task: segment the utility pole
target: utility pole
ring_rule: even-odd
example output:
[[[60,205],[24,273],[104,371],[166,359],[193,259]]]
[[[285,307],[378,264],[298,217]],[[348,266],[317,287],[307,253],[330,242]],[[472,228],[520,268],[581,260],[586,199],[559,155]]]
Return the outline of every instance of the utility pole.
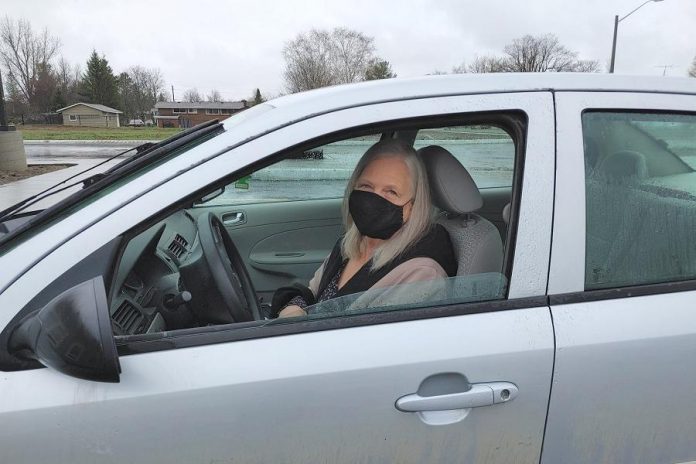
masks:
[[[4,99],[4,89],[2,79],[2,72],[0,69],[0,130],[6,130],[7,124],[5,108]]]
[[[172,84],[171,88],[172,96],[172,102],[175,102],[174,90],[174,86]]]
[[[614,73],[615,55],[616,52],[617,34],[619,20],[619,16],[615,15],[614,27],[613,36],[613,40],[611,57],[610,68],[609,73]]]
[[[659,65],[654,67],[659,68],[663,68],[663,76],[666,76],[666,71],[668,68],[672,68],[675,66],[671,65]]]

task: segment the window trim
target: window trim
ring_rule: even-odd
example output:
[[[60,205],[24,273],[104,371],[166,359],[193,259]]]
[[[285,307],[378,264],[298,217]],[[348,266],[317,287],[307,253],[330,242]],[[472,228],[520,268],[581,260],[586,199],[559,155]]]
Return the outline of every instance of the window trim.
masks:
[[[625,287],[618,287],[559,294],[549,296],[549,304],[553,306],[569,304],[582,303],[618,299],[667,294],[683,292],[696,291],[696,279],[694,280],[687,280],[648,284]]]
[[[198,112],[198,110],[194,108],[188,108],[187,111],[188,114],[197,114]]]
[[[172,108],[172,114],[185,114],[187,113],[187,109],[185,108]]]
[[[220,109],[212,108],[207,108],[206,111],[206,115],[217,115],[221,114]],[[217,112],[212,112],[215,111]]]
[[[283,149],[244,167],[194,192],[137,225],[124,234],[112,271],[113,279],[118,273],[114,270],[119,266],[125,248],[131,239],[178,210],[192,207],[195,200],[254,172],[288,158],[291,154],[344,139],[379,133],[390,135],[416,127],[420,129],[442,127],[450,125],[465,125],[469,122],[481,124],[496,125],[509,134],[515,146],[515,158],[513,178],[511,189],[511,211],[504,251],[503,272],[509,283],[513,273],[513,263],[517,238],[518,218],[523,181],[529,121],[526,113],[522,108],[406,118],[352,127],[324,134]],[[287,324],[269,324],[266,320],[168,331],[168,338],[159,334],[143,334],[117,340],[118,355],[123,355],[251,339],[380,324],[544,306],[548,306],[548,298],[544,296],[508,299],[509,285],[504,299],[398,310],[336,316],[304,321],[291,321]],[[111,291],[108,297],[109,305],[112,301],[115,284],[112,280],[109,284]],[[261,331],[255,330],[260,323],[263,327]]]
[[[247,340],[262,339],[278,336],[291,335],[404,322],[489,313],[514,310],[539,308],[549,306],[548,297],[544,296],[485,301],[410,309],[346,315],[296,321],[291,319],[268,324],[268,321],[256,321],[244,323],[237,323],[171,331],[164,337],[161,333],[131,336],[115,340],[119,357],[129,355],[184,348],[196,347]]]

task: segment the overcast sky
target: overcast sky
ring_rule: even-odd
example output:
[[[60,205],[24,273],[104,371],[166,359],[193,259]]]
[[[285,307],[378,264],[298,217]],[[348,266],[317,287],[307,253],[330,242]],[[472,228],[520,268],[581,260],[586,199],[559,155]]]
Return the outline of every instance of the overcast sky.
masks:
[[[215,0],[120,1],[98,0],[2,0],[2,14],[29,20],[36,29],[46,27],[62,41],[61,53],[70,62],[84,64],[93,48],[105,55],[116,74],[135,64],[161,69],[168,91],[173,84],[177,100],[187,88],[196,87],[203,95],[215,87],[228,100],[249,98],[257,86],[267,96],[284,91],[282,49],[285,42],[312,28],[348,27],[374,37],[378,55],[390,61],[393,69],[400,77],[420,76],[472,61],[476,56],[500,52],[511,40],[526,34],[555,33],[566,47],[578,52],[581,58],[598,60],[606,68],[610,59],[614,14],[625,16],[643,0],[445,0],[435,1],[413,0],[386,1],[372,0],[317,1]],[[616,73],[662,75],[665,64],[667,75],[684,76],[696,52],[696,0],[664,0],[658,3],[649,3],[619,25]]]

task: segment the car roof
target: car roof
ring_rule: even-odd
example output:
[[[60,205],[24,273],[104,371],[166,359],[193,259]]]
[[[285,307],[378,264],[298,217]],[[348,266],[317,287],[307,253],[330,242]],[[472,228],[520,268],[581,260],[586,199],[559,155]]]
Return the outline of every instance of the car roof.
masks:
[[[328,87],[284,96],[268,102],[275,108],[315,103],[317,107],[325,108],[330,105],[336,108],[371,102],[399,100],[412,98],[464,94],[522,92],[539,91],[629,91],[638,92],[696,94],[696,79],[655,76],[643,76],[589,73],[492,73],[427,76],[415,78],[397,78]]]

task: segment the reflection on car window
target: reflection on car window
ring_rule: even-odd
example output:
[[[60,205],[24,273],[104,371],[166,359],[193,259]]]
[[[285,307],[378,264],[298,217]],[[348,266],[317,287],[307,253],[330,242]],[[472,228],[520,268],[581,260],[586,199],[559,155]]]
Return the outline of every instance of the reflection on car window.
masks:
[[[207,203],[207,205],[240,204],[330,198],[338,198],[343,196],[346,184],[358,161],[368,148],[380,139],[380,134],[373,134],[334,142],[292,154],[289,158],[257,171],[251,175],[227,186],[223,194]]]
[[[505,298],[507,287],[507,280],[503,274],[497,273],[482,273],[466,276],[458,276],[444,279],[404,284],[381,288],[372,288],[364,292],[344,296],[324,301],[307,308],[309,318],[314,318],[347,314],[413,309],[426,306],[456,304],[496,300]]]
[[[453,154],[467,169],[479,188],[508,187],[512,185],[515,154],[514,142],[508,133],[498,127],[487,125],[473,125],[469,126],[460,126],[423,129],[419,130],[414,146],[417,149],[431,145],[441,146]]]
[[[696,278],[696,243],[693,239],[696,219],[696,115],[587,112],[583,116],[586,176],[586,289],[627,286],[690,279]]]

